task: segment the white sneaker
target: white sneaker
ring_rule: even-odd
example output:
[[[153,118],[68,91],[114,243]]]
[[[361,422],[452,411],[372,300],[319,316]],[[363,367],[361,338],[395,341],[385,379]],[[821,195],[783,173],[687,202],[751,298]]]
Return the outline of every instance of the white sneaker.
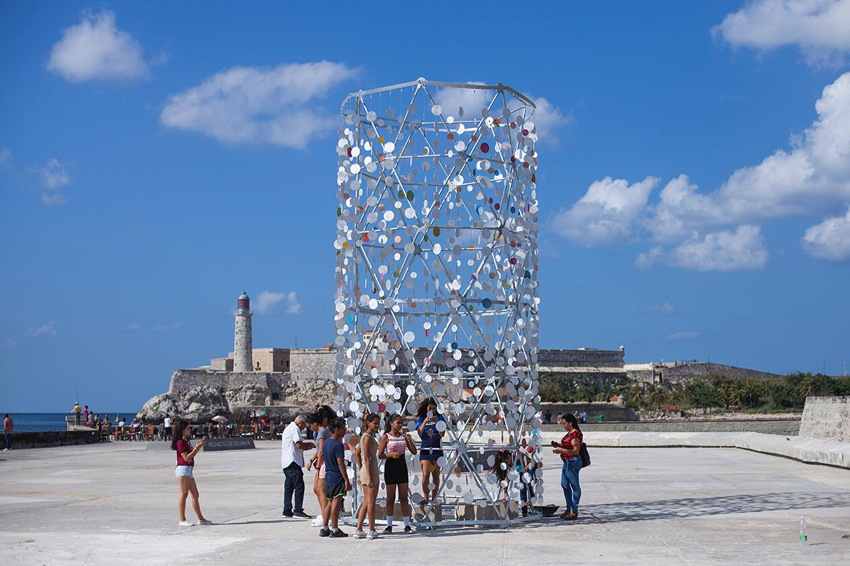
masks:
[[[322,515],[318,515],[317,517],[312,520],[311,525],[314,527],[322,527],[323,525],[323,519]]]
[[[203,519],[198,521],[198,525],[213,525],[213,522],[205,519]]]
[[[368,540],[372,540],[376,538],[378,538],[378,534],[376,530],[370,530],[366,535],[366,539]]]
[[[353,535],[353,538],[358,539],[363,539],[365,536],[364,532],[361,530],[356,530]]]
[[[184,527],[190,527],[194,525],[191,522],[187,521],[180,521],[179,524],[179,526]]]

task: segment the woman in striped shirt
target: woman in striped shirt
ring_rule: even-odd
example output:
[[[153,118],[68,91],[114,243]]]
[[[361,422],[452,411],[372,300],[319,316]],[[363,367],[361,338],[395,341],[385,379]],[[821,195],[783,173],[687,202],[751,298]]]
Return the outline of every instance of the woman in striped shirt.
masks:
[[[396,489],[398,486],[398,493],[403,515],[405,533],[411,533],[413,529],[409,526],[410,512],[408,497],[408,472],[406,460],[406,450],[410,450],[413,455],[417,455],[417,449],[409,434],[403,432],[403,421],[401,415],[393,414],[386,424],[386,432],[380,440],[378,451],[379,458],[385,460],[385,466],[384,470],[386,489],[386,508],[387,526],[384,533],[391,534],[392,529]]]

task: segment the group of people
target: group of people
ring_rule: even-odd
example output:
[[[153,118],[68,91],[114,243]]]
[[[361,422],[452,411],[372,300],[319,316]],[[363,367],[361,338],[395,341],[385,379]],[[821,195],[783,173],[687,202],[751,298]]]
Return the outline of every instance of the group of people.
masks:
[[[363,501],[358,514],[355,538],[374,539],[377,535],[375,524],[375,505],[381,481],[379,460],[384,460],[384,483],[386,487],[386,527],[383,534],[392,534],[394,526],[393,518],[397,499],[402,515],[404,533],[411,533],[408,492],[409,476],[406,454],[419,455],[423,481],[424,503],[435,497],[439,489],[440,475],[439,458],[443,456],[441,442],[446,430],[445,420],[437,411],[435,399],[426,399],[418,407],[416,429],[421,442],[418,448],[409,433],[405,433],[402,415],[394,414],[387,419],[385,429],[378,439],[381,417],[377,414],[364,415],[361,437],[351,436],[346,440],[346,420],[337,417],[331,408],[323,406],[309,416],[298,416],[283,432],[281,465],[285,475],[283,517],[309,517],[304,513],[303,502],[305,489],[302,468],[316,469],[313,488],[321,513],[314,520],[314,525],[321,526],[319,533],[322,537],[340,538],[349,536],[339,528],[339,517],[345,496],[352,488],[347,472],[345,445],[358,470],[357,480],[363,495]],[[304,440],[303,433],[308,426],[314,434],[316,443]],[[317,450],[305,463],[304,451],[313,449]],[[363,526],[368,516],[368,531],[364,532]]]
[[[381,483],[380,460],[384,461],[383,481],[386,488],[386,527],[382,534],[393,534],[395,508],[397,500],[401,511],[404,533],[411,533],[408,492],[409,478],[406,454],[419,455],[422,474],[424,504],[437,497],[441,478],[440,459],[443,455],[442,442],[447,423],[437,410],[436,400],[428,398],[418,406],[415,428],[420,440],[418,448],[410,433],[405,432],[403,418],[398,414],[390,415],[379,438],[381,417],[377,414],[364,414],[361,437],[347,436],[347,423],[328,406],[320,406],[314,414],[297,416],[283,431],[281,446],[281,466],[285,476],[283,517],[309,518],[304,509],[305,485],[302,468],[315,469],[313,489],[320,511],[312,525],[320,527],[320,537],[341,538],[349,536],[338,527],[345,496],[353,488],[346,469],[350,463],[356,464],[358,482],[363,500],[358,512],[354,537],[372,539],[378,536],[375,523],[376,500]],[[577,520],[580,497],[579,473],[582,467],[581,450],[583,439],[578,420],[573,414],[559,416],[566,433],[560,442],[552,442],[553,451],[562,459],[561,484],[567,507],[560,518],[567,520]],[[200,525],[212,524],[201,513],[197,486],[193,475],[195,458],[206,442],[202,439],[195,447],[191,443],[192,427],[187,423],[179,420],[173,427],[172,449],[177,453],[176,475],[180,486],[179,513],[181,526],[191,526],[184,514],[189,494]],[[531,449],[515,457],[504,449],[492,470],[503,481],[512,467],[521,475],[527,472],[533,475],[539,465]],[[523,514],[527,514],[534,496],[532,483],[521,482]],[[315,441],[306,440],[304,433],[309,426]],[[501,481],[504,497],[508,498],[507,482]],[[307,460],[304,453],[315,448],[315,453]],[[368,519],[368,530],[363,529]]]

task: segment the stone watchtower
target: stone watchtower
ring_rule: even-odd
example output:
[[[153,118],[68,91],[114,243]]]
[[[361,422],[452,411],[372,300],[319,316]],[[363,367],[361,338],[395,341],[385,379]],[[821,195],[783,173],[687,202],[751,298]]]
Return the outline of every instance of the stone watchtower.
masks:
[[[252,347],[252,314],[250,310],[250,300],[247,294],[243,292],[238,298],[238,307],[234,314],[235,316],[235,329],[233,363],[233,372],[253,372]]]

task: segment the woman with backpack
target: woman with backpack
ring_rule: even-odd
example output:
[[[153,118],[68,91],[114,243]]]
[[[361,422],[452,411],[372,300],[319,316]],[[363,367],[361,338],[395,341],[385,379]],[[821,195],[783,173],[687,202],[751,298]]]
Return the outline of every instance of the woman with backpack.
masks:
[[[567,432],[559,444],[553,440],[552,444],[554,448],[553,452],[559,454],[562,460],[562,468],[561,485],[563,489],[566,502],[566,509],[560,517],[565,520],[576,520],[578,516],[578,507],[581,495],[579,480],[579,472],[582,467],[581,448],[583,441],[583,435],[579,427],[578,420],[574,415],[567,413],[561,417],[561,424]]]

